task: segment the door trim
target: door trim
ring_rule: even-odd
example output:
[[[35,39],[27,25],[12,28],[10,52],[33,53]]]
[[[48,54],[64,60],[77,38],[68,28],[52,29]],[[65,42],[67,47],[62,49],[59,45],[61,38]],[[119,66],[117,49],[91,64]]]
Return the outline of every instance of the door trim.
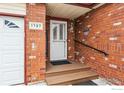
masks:
[[[50,57],[49,58],[51,62],[51,35],[52,27],[52,23],[62,23],[66,25],[66,32],[65,30],[66,36],[66,49],[65,53],[66,51],[66,55],[65,59],[60,59],[63,60],[67,60],[67,46],[68,48],[67,44],[68,46],[67,41],[67,36],[68,38],[67,31],[67,21],[63,21],[55,20],[50,20],[50,27],[49,25],[50,29],[50,36],[49,34],[50,38],[50,44],[49,42],[50,46],[50,50],[49,48],[50,52],[49,50],[50,55],[49,53]]]

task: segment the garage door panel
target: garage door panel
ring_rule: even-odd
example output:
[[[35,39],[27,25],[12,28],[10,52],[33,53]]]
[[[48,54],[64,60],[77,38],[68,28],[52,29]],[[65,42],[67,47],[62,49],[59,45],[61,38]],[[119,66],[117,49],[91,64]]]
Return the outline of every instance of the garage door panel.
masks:
[[[5,82],[2,82],[2,86],[3,85],[13,84],[22,83],[24,77],[24,73],[23,75],[22,70],[25,68],[12,68],[14,69],[9,70],[11,69],[6,69],[1,71],[1,76],[2,74],[1,79]],[[20,78],[21,76],[21,80]]]
[[[0,66],[0,69],[5,69],[5,68],[7,69],[10,68],[8,69],[12,68],[19,67],[17,68],[24,67],[24,55],[21,55],[25,53],[21,51],[3,51],[3,52],[0,58],[1,59],[0,64],[2,64],[2,66]]]
[[[13,50],[24,50],[24,46],[22,45],[10,46],[4,45],[4,47],[2,49],[6,51]]]
[[[21,50],[15,49],[14,51],[12,50],[6,50],[4,51],[3,49],[2,53],[3,55],[7,55],[8,54],[9,55],[10,54],[14,54],[14,55],[18,54],[22,55],[24,53],[23,49]],[[10,55],[10,56],[11,56],[12,55]]]
[[[12,54],[14,55],[5,54],[7,55],[3,55],[2,60],[3,65],[7,65],[20,64],[25,64],[23,63],[24,57],[22,55],[18,54]],[[23,62],[20,62],[21,61]]]
[[[0,29],[0,85],[11,85],[13,84],[24,83],[24,19],[22,18],[14,17],[0,16],[0,26],[1,24]],[[13,23],[14,23],[15,27],[17,24],[18,28],[10,28],[14,26],[12,25],[10,26],[11,21]],[[6,19],[8,21],[9,21],[6,25],[5,23]]]
[[[0,34],[2,34],[2,38],[3,38],[7,39],[5,37],[13,37],[13,36],[18,38],[20,36],[24,36],[24,33],[13,33],[12,35],[12,31],[11,33],[6,33],[8,34],[3,33],[5,34],[1,33]],[[12,38],[12,39],[13,39],[14,38]]]
[[[13,69],[13,68],[23,68],[24,69],[24,65],[23,64],[11,64],[9,65],[9,64],[4,64],[3,66],[0,67],[0,69],[3,69],[1,71],[4,71],[4,70],[10,70],[11,71],[11,69]],[[17,66],[17,65],[19,65]],[[10,68],[12,68],[10,69]],[[4,67],[3,66],[4,66]]]
[[[4,50],[14,50],[12,49],[19,50],[23,50],[24,49],[24,45],[17,43],[15,43],[11,44],[13,43],[9,44],[5,43],[7,44],[2,44],[5,46],[1,48]]]
[[[16,50],[16,47],[19,48],[21,47],[24,48],[24,38],[23,40],[24,37],[25,36],[20,36],[16,35],[18,36],[14,35],[16,36],[5,36],[1,39],[5,42],[2,42],[3,46],[3,48],[7,47],[11,46],[10,47],[14,47]],[[9,41],[7,37],[11,37],[9,39]],[[19,37],[23,37],[22,39]],[[11,48],[9,48],[9,49],[10,49]]]
[[[23,38],[19,38],[21,37],[25,37],[22,35],[3,35],[2,38],[3,42],[4,40],[3,44],[9,44],[7,45],[11,44],[10,45],[18,44],[22,44],[23,46],[22,42],[23,44],[24,40]],[[11,37],[9,39],[9,41],[7,37]],[[19,41],[21,42],[18,42]]]
[[[0,33],[2,38],[7,37],[14,37],[12,36],[16,37],[20,36],[24,36],[24,31],[21,31],[25,29],[19,30],[12,29],[15,31],[10,31],[12,30],[11,28],[8,32],[5,28],[4,30],[0,28]]]

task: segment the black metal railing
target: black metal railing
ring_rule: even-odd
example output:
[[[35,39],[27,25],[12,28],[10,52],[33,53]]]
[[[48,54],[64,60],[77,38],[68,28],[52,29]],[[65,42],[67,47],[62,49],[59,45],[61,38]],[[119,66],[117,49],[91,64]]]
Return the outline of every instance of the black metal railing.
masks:
[[[93,47],[86,44],[78,40],[75,39],[73,40],[81,44],[81,45],[85,45],[84,46],[94,50],[105,55],[106,56],[110,55],[109,54],[103,51]]]

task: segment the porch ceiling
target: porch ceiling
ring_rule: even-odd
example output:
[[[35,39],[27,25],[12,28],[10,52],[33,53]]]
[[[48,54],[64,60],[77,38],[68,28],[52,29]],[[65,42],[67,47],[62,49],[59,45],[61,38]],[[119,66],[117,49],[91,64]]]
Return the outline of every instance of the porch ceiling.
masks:
[[[47,5],[46,3],[47,9],[47,14],[48,16],[57,17],[63,18],[74,19],[90,11],[91,10],[93,9],[84,6],[83,8],[83,6],[81,7],[77,5],[71,4],[56,3],[48,3]],[[94,7],[96,7],[95,5]]]
[[[91,9],[83,7],[76,6],[67,4],[47,4],[47,15],[55,17],[59,17],[73,19],[78,17],[87,12],[91,10]]]

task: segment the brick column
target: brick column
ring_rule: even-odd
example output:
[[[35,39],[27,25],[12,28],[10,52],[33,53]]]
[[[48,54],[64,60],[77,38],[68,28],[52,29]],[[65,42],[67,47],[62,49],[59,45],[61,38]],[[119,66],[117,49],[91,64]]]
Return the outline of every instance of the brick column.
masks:
[[[45,34],[45,23],[46,9],[44,4],[27,4],[26,7],[27,11],[26,18],[25,23],[26,21],[26,72],[25,70],[26,74],[25,81],[26,84],[34,82],[37,82],[45,79],[45,62],[46,58],[45,54],[46,48],[45,50],[46,45]],[[38,22],[43,23],[43,30],[33,30],[29,29],[29,22]]]

